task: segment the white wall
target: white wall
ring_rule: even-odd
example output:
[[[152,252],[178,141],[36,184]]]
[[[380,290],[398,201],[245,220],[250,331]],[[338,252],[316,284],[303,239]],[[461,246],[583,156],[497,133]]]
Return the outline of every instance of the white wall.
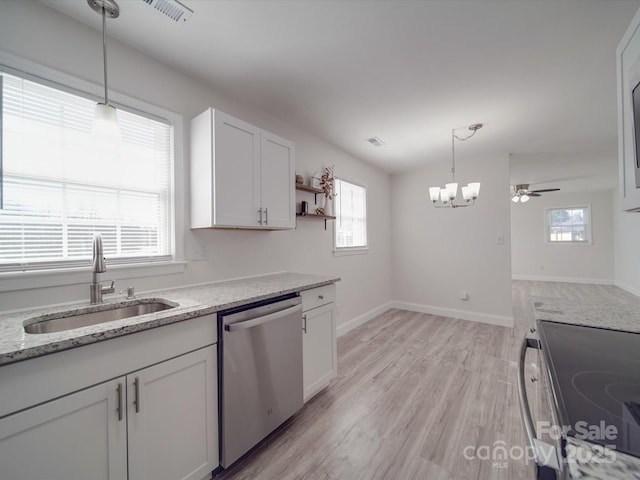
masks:
[[[482,185],[479,198],[475,206],[455,209],[436,209],[429,204],[428,186],[443,185],[450,180],[449,164],[431,165],[423,170],[392,176],[392,208],[393,250],[392,259],[393,297],[399,307],[459,318],[511,326],[513,322],[511,303],[510,237],[508,188],[509,184],[508,155],[474,159],[467,161],[457,161],[459,182],[481,181]],[[459,299],[459,290],[467,290],[470,299],[464,301]],[[497,244],[497,235],[504,235],[504,244]]]
[[[619,192],[615,192],[614,201],[613,218],[615,237],[615,284],[639,297],[640,295],[640,212],[626,212],[621,210]]]
[[[284,270],[336,275],[343,278],[338,285],[339,325],[361,318],[390,301],[390,180],[388,175],[341,151],[314,136],[235,99],[228,98],[209,86],[186,76],[138,51],[116,41],[109,41],[109,85],[112,90],[180,114],[184,117],[184,171],[177,172],[178,199],[185,198],[177,204],[177,215],[185,227],[178,232],[179,239],[185,245],[186,271],[182,274],[126,279],[117,282],[120,289],[133,284],[139,292],[149,290]],[[324,166],[335,164],[336,175],[355,179],[368,187],[369,234],[370,252],[365,255],[338,257],[332,255],[332,227],[325,231],[321,222],[300,219],[297,230],[273,232],[217,230],[189,231],[188,158],[188,121],[210,105],[295,142],[297,171],[306,176]],[[11,1],[0,4],[0,49],[100,86],[102,73],[100,33],[36,2],[28,1]],[[0,292],[0,311],[46,304],[88,299],[89,270],[85,280],[73,285],[35,289],[25,289]],[[195,248],[201,245],[208,251],[208,261],[191,261]],[[103,275],[105,279],[118,278],[113,270]],[[298,201],[305,195],[299,192]]]
[[[612,284],[614,280],[614,266],[613,191],[604,191],[578,192],[565,193],[561,191],[547,193],[524,204],[511,202],[512,273],[514,279],[561,281],[584,283]],[[561,208],[584,205],[591,205],[592,244],[554,244],[545,242],[545,212],[547,208]]]

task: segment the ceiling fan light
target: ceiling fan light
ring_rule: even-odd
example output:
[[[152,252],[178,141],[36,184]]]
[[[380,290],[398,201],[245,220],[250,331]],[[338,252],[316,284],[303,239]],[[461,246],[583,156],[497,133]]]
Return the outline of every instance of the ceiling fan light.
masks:
[[[513,203],[517,203],[521,200],[520,199],[519,195],[514,195],[511,200],[512,200]]]
[[[522,203],[525,203],[529,201],[530,197],[528,195],[524,194],[523,194],[520,199]]]

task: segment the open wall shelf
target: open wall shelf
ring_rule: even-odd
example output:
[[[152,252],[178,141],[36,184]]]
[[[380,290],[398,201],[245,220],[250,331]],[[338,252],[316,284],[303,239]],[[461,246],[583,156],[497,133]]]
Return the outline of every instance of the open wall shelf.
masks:
[[[301,184],[296,184],[296,189],[299,190],[308,192],[316,194],[320,194],[323,193],[323,190],[319,188],[314,187]]]
[[[325,215],[320,215],[313,213],[307,212],[309,213],[296,213],[296,217],[307,217],[305,218],[324,220],[326,231],[327,225],[327,220],[334,220],[337,218],[335,216]],[[296,190],[297,190],[315,194],[314,203],[317,203],[317,195],[324,195],[324,191],[322,189],[309,186],[301,184],[295,184]]]

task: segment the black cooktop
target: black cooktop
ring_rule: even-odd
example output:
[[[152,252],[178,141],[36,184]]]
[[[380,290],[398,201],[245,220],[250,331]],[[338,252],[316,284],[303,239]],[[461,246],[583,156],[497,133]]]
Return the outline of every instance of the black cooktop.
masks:
[[[640,334],[544,321],[539,321],[539,331],[545,360],[550,371],[559,421],[565,427],[571,427],[567,434],[599,444],[612,446],[617,449],[640,458]]]

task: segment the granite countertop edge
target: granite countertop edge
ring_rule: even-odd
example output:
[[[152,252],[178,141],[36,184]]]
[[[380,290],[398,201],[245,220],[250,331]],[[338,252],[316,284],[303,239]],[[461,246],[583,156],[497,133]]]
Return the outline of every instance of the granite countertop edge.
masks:
[[[0,366],[6,365],[122,336],[211,314],[239,306],[261,301],[266,299],[332,284],[339,281],[340,277],[284,272],[274,274],[270,274],[148,292],[135,296],[136,300],[152,301],[160,299],[179,305],[172,309],[65,331],[45,334],[29,334],[24,331],[23,324],[31,318],[50,315],[71,310],[78,315],[97,307],[86,302],[37,308],[15,312],[0,313]],[[114,306],[119,304],[126,305],[128,301],[121,296],[112,300],[108,299],[102,305]]]
[[[552,297],[534,297],[530,300],[537,321],[550,321],[575,325],[640,333],[640,309],[636,303],[626,302],[591,302],[587,300],[575,301]]]

